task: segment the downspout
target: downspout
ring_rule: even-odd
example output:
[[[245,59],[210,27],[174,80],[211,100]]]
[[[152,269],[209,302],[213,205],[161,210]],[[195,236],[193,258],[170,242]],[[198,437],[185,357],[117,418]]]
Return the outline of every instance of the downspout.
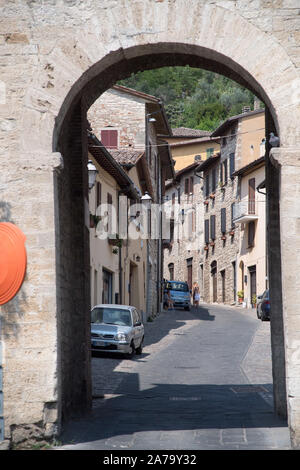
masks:
[[[122,247],[119,247],[119,304],[123,304],[123,300],[122,283],[122,277],[123,273],[122,264]],[[123,192],[120,190],[118,190],[118,219],[117,219],[119,222],[119,208],[120,194]],[[119,226],[118,228],[118,234],[119,232]]]

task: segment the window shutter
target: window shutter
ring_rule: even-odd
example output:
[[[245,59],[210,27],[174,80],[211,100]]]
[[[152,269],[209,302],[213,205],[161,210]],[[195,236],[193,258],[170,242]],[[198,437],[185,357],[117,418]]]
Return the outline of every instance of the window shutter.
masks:
[[[207,218],[205,221],[204,231],[205,229],[205,244],[208,244],[209,242],[209,221]]]
[[[228,176],[228,166],[227,159],[223,162],[224,168],[224,180],[225,184],[227,184]]]
[[[233,172],[234,174],[235,168],[235,155],[236,154],[232,153],[230,155],[230,177],[232,177]]]
[[[193,194],[193,179],[194,181],[193,176],[191,176],[190,179],[190,183],[189,192]]]
[[[234,209],[235,203],[232,203],[231,206],[231,228],[234,229],[235,227],[235,225],[233,221],[234,217]]]
[[[211,187],[212,192],[215,192],[216,188],[216,169],[215,167],[212,171],[211,182],[212,180],[212,189]]]
[[[179,186],[178,191],[178,204],[180,204],[181,189]]]
[[[176,195],[174,192],[172,195],[172,205],[176,204],[175,203],[175,199]]]
[[[248,182],[248,210],[249,214],[255,214],[255,178],[251,178]]]
[[[209,185],[210,187],[209,182],[209,174],[207,174],[205,178],[205,196],[208,197],[209,195],[210,190]]]
[[[223,166],[224,165],[220,164],[220,182],[223,183]]]
[[[185,194],[189,194],[189,180],[187,177],[185,180]]]
[[[109,149],[117,149],[118,147],[118,130],[114,129],[104,129],[102,130],[101,131],[101,141],[104,146]]]
[[[248,246],[250,247],[254,246],[254,242],[255,228],[255,223],[254,221],[250,221],[248,225]]]
[[[211,238],[213,240],[215,240],[215,215],[211,215],[210,218],[210,222]]]
[[[97,191],[96,196],[96,200],[97,208],[100,204],[101,206],[101,183],[97,182],[96,191]]]
[[[226,233],[226,208],[222,208],[221,211],[221,231],[223,234]]]

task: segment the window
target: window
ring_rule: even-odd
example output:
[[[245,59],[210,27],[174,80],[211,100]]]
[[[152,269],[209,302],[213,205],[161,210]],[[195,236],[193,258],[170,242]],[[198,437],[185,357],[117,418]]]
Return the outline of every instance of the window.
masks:
[[[189,180],[187,177],[185,180],[185,194],[189,194]]]
[[[170,219],[170,241],[173,242],[174,238],[174,228],[175,224],[174,219]]]
[[[231,206],[231,229],[234,229],[235,227],[235,223],[233,222],[234,218],[234,209],[235,203],[232,203]]]
[[[114,129],[107,129],[107,128],[101,130],[101,141],[104,146],[109,149],[117,149],[118,147],[118,130]]]
[[[234,173],[235,169],[235,155],[236,154],[232,153],[230,155],[230,178],[233,178],[232,174]]]
[[[224,181],[223,180],[223,166],[221,163],[219,168],[220,174],[220,181],[222,185]]]
[[[223,234],[226,233],[226,208],[222,208],[221,211],[221,231]]]
[[[256,222],[252,221],[248,223],[248,247],[252,247],[254,246],[255,228],[255,223]]]
[[[177,195],[178,199],[178,204],[180,204],[180,200],[181,192],[180,186],[177,190],[178,196]]]
[[[216,236],[215,238],[215,215],[211,215],[210,218],[210,225],[211,239],[214,240],[215,240]]]
[[[205,244],[209,244],[209,221],[207,218],[204,223],[204,227],[205,239]]]
[[[193,194],[193,176],[190,177],[185,179],[185,193],[186,195]]]
[[[216,168],[213,168],[212,172],[211,173],[211,191],[214,192],[215,192],[216,188]]]
[[[210,187],[209,174],[210,173],[206,174],[205,179],[205,196],[208,197],[210,193]]]
[[[207,158],[211,157],[214,153],[214,148],[207,148],[206,151],[206,156]]]
[[[169,280],[172,281],[174,280],[174,263],[170,263],[168,266],[169,272]]]
[[[248,180],[248,213],[251,214],[255,214],[255,178],[252,178]]]
[[[224,183],[227,184],[228,178],[228,166],[227,159],[225,159],[225,161],[223,163],[223,167],[224,179]]]
[[[101,183],[97,182],[96,189],[96,207],[98,208],[101,203]]]
[[[107,196],[108,214],[108,218],[107,231],[110,235],[112,232],[112,195],[108,193],[107,192]]]

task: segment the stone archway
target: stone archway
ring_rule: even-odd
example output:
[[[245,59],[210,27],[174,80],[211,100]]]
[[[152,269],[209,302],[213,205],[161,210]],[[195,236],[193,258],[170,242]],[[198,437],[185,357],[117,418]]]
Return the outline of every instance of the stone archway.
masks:
[[[63,2],[54,11],[50,4],[41,11],[36,3],[28,3],[18,17],[23,32],[5,38],[15,55],[24,57],[6,74],[10,113],[3,141],[11,164],[3,173],[5,185],[2,198],[9,209],[9,219],[18,224],[27,236],[28,262],[27,277],[20,295],[4,309],[4,329],[7,355],[4,370],[4,408],[6,437],[10,437],[13,427],[39,423],[40,432],[54,434],[61,423],[61,412],[66,416],[73,410],[88,407],[91,399],[88,345],[89,327],[86,315],[89,309],[88,274],[89,254],[86,228],[84,224],[84,198],[87,192],[85,140],[86,111],[98,96],[118,80],[135,71],[167,65],[187,65],[201,67],[221,73],[246,86],[265,102],[268,109],[267,128],[280,135],[281,147],[270,154],[276,166],[268,163],[270,279],[276,302],[272,332],[273,366],[276,410],[284,415],[286,407],[285,372],[287,367],[288,418],[294,445],[300,445],[299,333],[300,311],[295,314],[294,305],[300,302],[299,280],[290,279],[290,264],[297,271],[294,253],[299,251],[297,194],[289,192],[290,178],[300,187],[300,132],[297,126],[300,116],[299,101],[300,78],[294,59],[284,39],[268,28],[273,19],[273,10],[266,5],[263,25],[260,21],[260,10],[252,7],[250,16],[246,7],[233,6],[229,0],[224,8],[205,0],[147,1],[122,2],[106,1],[100,6],[92,0],[85,6],[75,0],[71,6]],[[25,389],[16,410],[16,393],[10,377],[16,365],[20,369],[19,387]],[[36,355],[28,353],[28,360],[21,370],[20,360],[33,344]],[[36,388],[28,387],[28,377],[33,369],[37,372],[35,379]],[[284,286],[283,302],[285,341],[284,346],[281,294],[281,278]],[[13,181],[21,181],[17,192]],[[18,354],[11,354],[17,346]],[[279,197],[281,227],[279,223]],[[296,9],[290,14],[296,17]]]

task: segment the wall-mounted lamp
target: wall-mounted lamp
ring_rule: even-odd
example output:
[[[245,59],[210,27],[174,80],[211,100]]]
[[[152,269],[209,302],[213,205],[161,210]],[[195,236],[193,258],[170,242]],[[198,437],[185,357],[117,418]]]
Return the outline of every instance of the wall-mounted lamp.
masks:
[[[146,208],[150,209],[151,203],[152,203],[152,199],[148,192],[146,191],[144,195],[141,197],[141,201],[144,205],[145,203]]]
[[[99,173],[97,169],[91,160],[89,160],[88,163],[87,168],[88,166],[88,178],[89,190],[91,190],[95,184],[97,175]]]

